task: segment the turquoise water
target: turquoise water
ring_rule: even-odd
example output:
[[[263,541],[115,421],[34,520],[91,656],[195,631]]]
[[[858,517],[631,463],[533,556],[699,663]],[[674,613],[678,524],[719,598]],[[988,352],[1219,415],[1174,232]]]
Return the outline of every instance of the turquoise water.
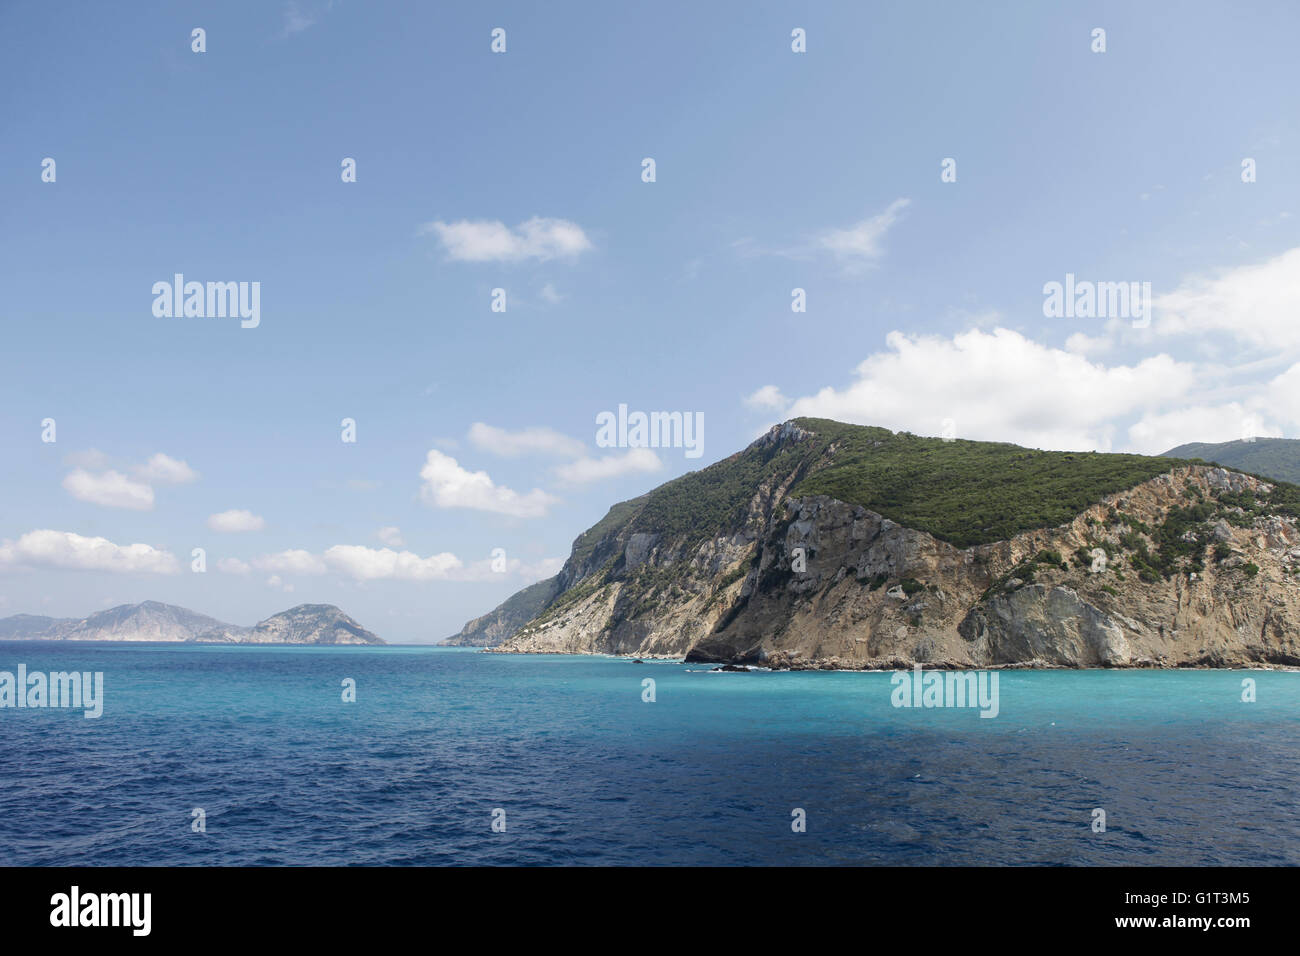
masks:
[[[1299,864],[1300,673],[1227,671],[1008,671],[999,673],[999,716],[982,720],[975,709],[895,709],[889,673],[711,673],[703,666],[589,657],[492,655],[457,649],[401,647],[264,647],[0,643],[0,670],[104,672],[104,715],[95,721],[65,710],[0,709],[0,864],[1066,864]],[[206,833],[191,832],[191,810],[206,811]],[[1256,680],[1256,703],[1241,702],[1244,677]],[[341,701],[343,679],[356,680],[356,703]],[[1092,832],[1093,808],[1106,811],[1106,833]],[[806,832],[791,831],[795,808],[806,811]],[[505,810],[506,832],[492,831],[492,811]],[[641,700],[646,677],[655,680],[655,702]]]

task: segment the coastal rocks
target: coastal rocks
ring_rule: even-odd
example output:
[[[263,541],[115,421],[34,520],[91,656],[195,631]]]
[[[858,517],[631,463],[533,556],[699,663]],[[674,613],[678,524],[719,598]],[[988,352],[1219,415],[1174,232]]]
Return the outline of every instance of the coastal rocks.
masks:
[[[1214,466],[1171,463],[1169,471],[1095,501],[1063,524],[963,548],[831,495],[790,493],[816,463],[779,457],[812,434],[789,424],[773,429],[744,453],[793,464],[766,472],[751,490],[709,515],[697,499],[717,486],[701,483],[671,496],[676,512],[660,504],[651,522],[638,512],[648,497],[617,505],[603,521],[576,541],[556,598],[502,643],[503,652],[677,655],[690,661],[792,670],[927,667],[1142,667],[1283,664],[1300,658],[1300,541],[1294,517],[1239,503],[1264,502],[1275,485]]]
[[[961,635],[979,647],[973,656],[990,664],[1007,664],[1031,659],[1072,666],[1121,666],[1129,663],[1132,653],[1121,626],[1106,613],[1080,599],[1076,592],[1066,587],[1048,587],[1032,583],[1009,593],[997,594],[971,611],[958,627]]]

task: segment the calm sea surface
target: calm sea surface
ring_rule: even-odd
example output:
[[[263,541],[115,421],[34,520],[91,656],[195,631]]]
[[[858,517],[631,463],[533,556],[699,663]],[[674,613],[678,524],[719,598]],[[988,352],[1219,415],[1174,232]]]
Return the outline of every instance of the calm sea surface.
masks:
[[[1300,865],[1300,674],[1279,671],[1001,672],[998,718],[982,720],[975,709],[895,709],[889,673],[708,673],[704,666],[586,657],[492,655],[457,649],[0,643],[0,670],[104,672],[104,716],[86,720],[80,711],[0,709],[0,864],[1045,864]],[[206,833],[191,832],[192,809],[206,811]],[[1256,680],[1256,703],[1240,700],[1245,677]],[[341,701],[345,677],[356,680],[356,703]],[[806,833],[791,832],[794,809],[806,811]],[[1106,832],[1092,832],[1093,808],[1105,809]],[[654,678],[656,701],[642,702],[642,680]],[[506,832],[491,830],[497,808],[505,812]]]

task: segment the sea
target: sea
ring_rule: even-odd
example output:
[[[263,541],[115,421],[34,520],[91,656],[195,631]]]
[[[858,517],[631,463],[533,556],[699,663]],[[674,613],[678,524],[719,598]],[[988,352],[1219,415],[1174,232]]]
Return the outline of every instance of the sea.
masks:
[[[0,642],[0,671],[103,673],[102,716],[90,719],[77,709],[0,708],[0,865],[1300,865],[1300,672],[1230,670],[1000,671],[996,718],[971,707],[896,707],[901,680],[889,673],[714,671],[708,665],[592,656],[508,655],[439,647],[234,646]]]

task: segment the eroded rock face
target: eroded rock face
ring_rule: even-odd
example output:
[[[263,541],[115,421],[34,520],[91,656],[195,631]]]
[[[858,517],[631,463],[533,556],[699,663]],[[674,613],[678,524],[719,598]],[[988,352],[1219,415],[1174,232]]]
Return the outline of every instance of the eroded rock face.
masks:
[[[756,490],[746,510],[702,544],[655,534],[612,532],[583,558],[584,569],[623,562],[618,579],[595,587],[586,573],[567,571],[571,593],[515,632],[500,648],[505,651],[685,656],[690,660],[800,668],[890,668],[920,664],[951,667],[1024,666],[1091,667],[1300,664],[1300,533],[1293,518],[1268,513],[1248,519],[1230,507],[1196,531],[1208,541],[1204,566],[1169,575],[1143,573],[1131,562],[1136,545],[1156,550],[1150,531],[1192,501],[1213,501],[1216,493],[1271,492],[1268,482],[1212,466],[1181,466],[1102,501],[1063,525],[964,550],[864,508],[824,496],[788,497],[799,475],[777,476]]]
[[[1122,626],[1105,612],[1082,600],[1076,591],[1064,586],[1050,587],[1034,583],[1009,592],[999,593],[972,609],[959,625],[959,632],[973,644],[972,656],[993,665],[1012,664],[1035,661],[1064,666],[1122,666],[1132,663],[1132,653]]]

